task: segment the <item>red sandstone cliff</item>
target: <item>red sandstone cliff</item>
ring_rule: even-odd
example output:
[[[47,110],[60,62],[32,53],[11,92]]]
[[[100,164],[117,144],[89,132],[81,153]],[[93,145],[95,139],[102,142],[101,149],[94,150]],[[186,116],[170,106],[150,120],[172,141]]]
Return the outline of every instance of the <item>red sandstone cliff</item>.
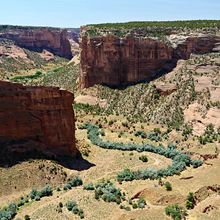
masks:
[[[214,36],[205,35],[201,36],[191,36],[187,37],[175,36],[170,36],[170,43],[166,43],[162,41],[150,38],[128,36],[124,38],[120,38],[112,35],[90,38],[87,36],[82,36],[80,44],[81,52],[81,69],[80,80],[81,88],[86,88],[98,84],[106,84],[110,86],[119,86],[139,82],[145,80],[149,80],[157,75],[170,70],[174,67],[179,59],[188,59],[191,53],[197,53],[201,54],[213,51],[215,47],[220,40]]]
[[[26,143],[24,144],[31,147],[36,146],[38,151],[55,155],[66,155],[70,156],[76,154],[75,141],[74,113],[72,108],[73,98],[73,94],[55,87],[36,87],[24,86],[20,84],[16,84],[0,81],[0,137],[1,149],[6,143],[10,148],[10,143],[17,143],[21,148],[17,147],[17,149],[12,151],[24,151],[22,144],[20,146],[19,143]]]
[[[12,27],[7,29],[0,33],[0,38],[5,38],[14,41],[18,46],[22,47],[39,52],[42,52],[44,49],[49,51],[55,54],[56,55],[67,58],[67,59],[71,59],[72,57],[71,47],[68,38],[67,30],[56,29],[52,28],[28,28],[16,27]]]

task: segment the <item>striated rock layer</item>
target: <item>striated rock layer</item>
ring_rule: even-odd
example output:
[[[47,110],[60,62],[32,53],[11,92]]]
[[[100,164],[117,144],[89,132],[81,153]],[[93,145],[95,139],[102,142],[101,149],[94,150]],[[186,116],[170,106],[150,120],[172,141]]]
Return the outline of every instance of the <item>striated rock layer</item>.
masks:
[[[0,81],[0,138],[1,148],[6,145],[10,147],[10,145],[15,147],[12,151],[21,152],[31,149],[25,149],[24,145],[44,153],[54,155],[67,155],[69,156],[74,155],[78,152],[75,147],[75,139],[74,114],[72,106],[73,100],[73,94],[55,87],[27,87],[20,84],[15,84],[8,82]]]
[[[42,52],[44,49],[49,51],[57,55],[68,59],[72,59],[72,55],[70,43],[68,39],[68,35],[67,30],[58,29],[52,28],[30,28],[14,27],[10,27],[12,28],[8,28],[2,32],[0,32],[0,38],[3,38],[11,40],[15,42],[18,46],[22,47],[39,52]]]
[[[125,85],[142,81],[149,80],[158,76],[165,72],[170,71],[176,64],[179,59],[188,59],[192,53],[202,54],[215,51],[216,47],[220,41],[217,37],[212,35],[190,36],[186,37],[173,35],[167,36],[167,41],[161,41],[156,39],[140,37],[128,36],[124,38],[120,38],[116,36],[110,35],[91,38],[85,35],[81,39],[80,45],[81,49],[81,74],[80,76],[81,88],[86,88],[98,84],[105,84],[111,86],[118,86]]]

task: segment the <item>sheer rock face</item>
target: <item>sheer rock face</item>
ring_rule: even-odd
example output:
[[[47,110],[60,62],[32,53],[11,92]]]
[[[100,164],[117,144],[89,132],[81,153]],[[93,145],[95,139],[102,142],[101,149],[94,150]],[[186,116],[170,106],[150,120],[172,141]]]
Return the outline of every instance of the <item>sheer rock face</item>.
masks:
[[[67,36],[67,32],[68,31],[59,29],[39,28],[25,28],[27,29],[20,27],[22,28],[13,28],[0,33],[0,38],[5,38],[14,41],[16,45],[35,51],[40,52],[42,52],[44,49],[49,51],[56,55],[69,59],[71,59],[72,55],[70,43]]]
[[[82,37],[81,46],[81,88],[89,87],[95,84],[107,84],[111,86],[115,86],[137,82],[143,80],[150,79],[157,69],[165,68],[165,65],[172,61],[173,50],[168,47],[165,43],[151,39],[143,39],[128,37],[121,39],[114,36],[108,36],[106,37],[92,38]]]
[[[173,36],[169,38],[170,44],[150,38],[145,38],[129,36],[121,39],[118,37],[111,35],[98,37],[90,38],[87,36],[82,36],[80,44],[81,50],[81,69],[80,80],[81,88],[85,88],[90,87],[96,84],[105,84],[111,86],[119,86],[152,79],[164,72],[170,71],[176,64],[179,59],[188,59],[191,53],[197,53],[201,54],[203,53],[212,52],[214,48],[217,44],[217,40],[215,36],[195,36],[187,37]]]
[[[66,155],[70,156],[76,154],[75,141],[74,113],[72,108],[73,98],[73,94],[55,87],[32,87],[0,81],[0,141],[2,144],[7,143],[20,143],[22,147],[20,148],[16,146],[16,151],[21,152],[25,150],[21,143],[25,143],[30,148],[35,146],[36,150],[47,154],[58,155]]]

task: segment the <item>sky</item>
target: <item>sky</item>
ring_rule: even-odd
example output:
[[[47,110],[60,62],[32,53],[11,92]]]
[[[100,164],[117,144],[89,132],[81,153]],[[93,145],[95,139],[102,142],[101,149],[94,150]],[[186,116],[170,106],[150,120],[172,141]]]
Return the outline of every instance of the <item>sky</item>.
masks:
[[[211,19],[220,19],[220,0],[0,0],[0,24],[22,25],[33,26],[73,27],[80,27],[81,25],[98,23],[115,22],[138,21],[165,20],[178,20]]]

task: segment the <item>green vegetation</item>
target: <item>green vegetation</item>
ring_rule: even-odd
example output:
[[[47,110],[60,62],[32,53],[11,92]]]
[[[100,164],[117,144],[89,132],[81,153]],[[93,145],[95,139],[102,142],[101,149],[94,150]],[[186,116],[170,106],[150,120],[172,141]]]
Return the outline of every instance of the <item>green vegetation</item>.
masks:
[[[141,209],[145,208],[146,204],[146,203],[145,199],[141,197],[142,198],[139,198],[137,202],[132,202],[132,208],[135,209],[140,208]]]
[[[78,176],[76,176],[71,179],[66,183],[64,185],[63,189],[67,191],[68,190],[73,189],[71,188],[76,187],[82,185],[83,183],[82,179]]]
[[[37,86],[53,86],[62,88],[67,90],[71,92],[75,92],[77,85],[77,80],[79,73],[79,66],[75,66],[72,64],[68,64],[70,65],[64,65],[60,67],[56,67],[56,68],[45,73],[38,71],[34,74],[32,75],[16,76],[9,79],[14,82],[18,82],[26,85]]]
[[[110,32],[115,35],[119,37],[123,37],[127,34],[135,32],[137,34],[144,34],[150,36],[158,37],[162,37],[169,34],[174,30],[193,30],[205,28],[212,30],[218,28],[220,28],[220,20],[189,20],[187,21],[184,20],[180,21],[137,21],[122,23],[113,23],[93,24],[87,25],[87,29],[86,33],[91,37],[95,37],[103,34],[104,33],[108,33]]]
[[[45,74],[40,78],[34,82],[31,82],[31,85],[37,85],[50,86],[54,86],[62,88],[67,90],[71,92],[73,92],[76,90],[77,84],[77,79],[79,75],[79,65],[75,66],[72,64],[68,64],[70,65],[63,65],[62,67],[56,68],[50,71]]]
[[[165,211],[166,215],[170,216],[173,220],[178,220],[185,219],[186,214],[187,215],[186,211],[177,204],[173,204],[175,205],[170,205],[165,208]]]
[[[38,201],[43,197],[51,196],[53,195],[53,191],[51,187],[48,185],[46,186],[40,191],[36,190],[37,189],[32,189],[32,191],[30,193],[30,198],[33,200]]]
[[[189,209],[193,209],[196,203],[195,198],[194,200],[194,196],[192,192],[190,192],[187,197],[186,204],[186,208]]]
[[[192,133],[193,129],[189,126],[186,124],[183,126],[182,135],[183,136],[186,141],[191,134],[192,136]]]
[[[165,182],[165,184],[164,185],[167,191],[172,191],[172,186],[170,182]]]
[[[109,29],[112,28],[118,29],[123,28],[127,29],[134,28],[139,28],[144,27],[142,28],[151,27],[155,27],[182,28],[188,28],[192,29],[196,28],[220,28],[220,20],[187,20],[189,21],[184,20],[182,20],[177,21],[137,21],[122,23],[111,23],[95,24],[87,25],[90,26],[102,29],[105,28]]]
[[[152,141],[156,141],[157,142],[162,140],[161,133],[160,129],[153,129],[155,130],[148,133],[142,132],[144,131],[139,131],[135,132],[135,136],[139,137],[146,138]]]
[[[85,190],[95,190],[95,188],[93,184],[94,183],[90,183],[86,185],[82,188]]]
[[[182,107],[182,103],[191,96],[192,90],[191,88],[192,86],[188,81],[185,86],[183,79],[177,79],[182,83],[180,88],[175,92],[175,95],[171,95],[164,97],[156,98],[155,95],[156,90],[154,85],[151,83],[142,83],[135,85],[129,86],[124,89],[113,89],[106,87],[100,85],[96,86],[98,91],[97,96],[101,99],[105,99],[108,104],[106,106],[103,110],[103,114],[109,115],[110,114],[122,115],[127,118],[129,123],[146,122],[150,121],[155,123],[167,125],[170,128],[180,128],[184,122],[184,119]],[[186,96],[188,98],[180,98],[183,92],[187,93]],[[166,138],[165,133],[160,135],[156,135],[162,138]]]
[[[93,114],[98,115],[100,114],[102,110],[99,106],[100,105],[92,105],[79,103],[75,103],[74,106],[73,106],[76,111],[82,110],[83,111],[88,114],[89,113]]]
[[[178,175],[190,165],[196,168],[202,165],[203,162],[199,160],[193,160],[187,155],[177,150],[173,144],[169,144],[166,149],[163,145],[156,147],[152,145],[148,144],[138,144],[130,143],[126,144],[108,141],[104,142],[101,138],[99,127],[91,124],[85,124],[80,127],[80,129],[87,129],[88,138],[93,144],[106,149],[110,149],[126,151],[149,152],[155,153],[164,156],[173,160],[172,166],[169,166],[165,169],[156,170],[151,168],[143,170],[132,171],[128,169],[126,169],[118,173],[117,178],[118,182],[127,181],[131,181],[137,179],[157,179],[169,176]]]
[[[206,129],[203,135],[198,137],[199,142],[204,145],[208,143],[212,143],[216,141],[219,141],[220,143],[220,133],[218,129],[217,133],[214,129],[214,128],[213,124],[209,124],[206,128]]]
[[[0,219],[3,220],[12,220],[17,213],[17,209],[18,209],[16,204],[13,203],[11,204],[7,207],[2,209],[0,209]]]
[[[68,201],[66,204],[66,207],[68,211],[70,211],[76,215],[77,215],[82,219],[84,218],[84,214],[83,210],[79,208],[76,202],[71,200],[72,201]]]
[[[44,74],[42,72],[38,71],[34,74],[32,75],[17,76],[16,76],[10,79],[12,81],[17,82],[21,82],[22,81],[27,82],[29,80],[36,79],[42,76]]]
[[[26,220],[30,220],[31,219],[29,215],[25,215],[24,218]]]
[[[116,202],[114,203],[120,204],[125,198],[123,194],[122,194],[120,189],[116,188],[112,182],[108,181],[103,181],[95,185],[95,198],[98,199],[102,199],[106,202]]]
[[[140,160],[143,162],[148,162],[148,159],[146,155],[142,155],[144,156],[140,156],[139,159]]]

